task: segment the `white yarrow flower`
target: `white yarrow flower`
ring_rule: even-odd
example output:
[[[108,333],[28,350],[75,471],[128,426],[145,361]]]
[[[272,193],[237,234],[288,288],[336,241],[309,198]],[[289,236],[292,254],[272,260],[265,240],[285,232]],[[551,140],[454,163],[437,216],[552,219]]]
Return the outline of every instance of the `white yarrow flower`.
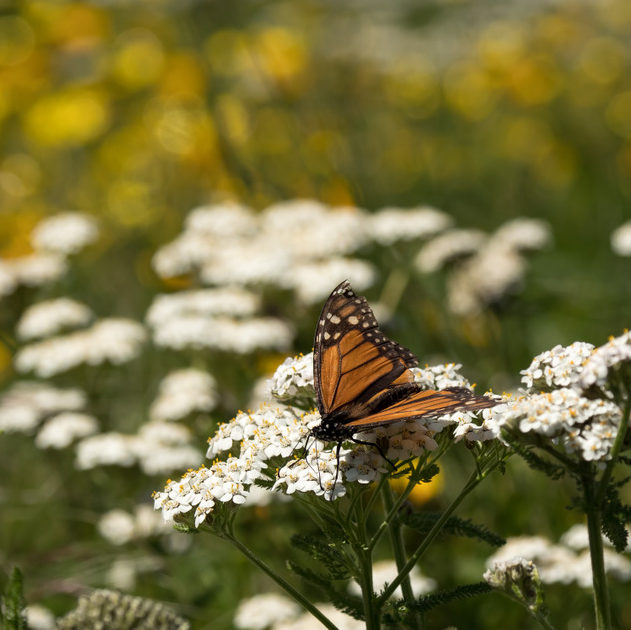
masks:
[[[152,404],[149,412],[151,420],[179,420],[194,412],[209,412],[216,406],[218,399],[217,384],[213,376],[200,370],[190,368],[173,371],[160,382],[158,395]]]
[[[25,310],[17,325],[17,333],[20,338],[29,340],[40,337],[46,337],[58,333],[61,329],[77,327],[87,324],[93,317],[92,311],[85,305],[69,298],[58,298],[52,300],[36,303]]]
[[[98,229],[94,218],[78,212],[67,212],[50,217],[39,222],[32,232],[31,239],[33,245],[36,250],[55,252],[66,255],[75,254],[98,237]]]
[[[628,221],[616,229],[611,235],[611,246],[613,251],[620,256],[631,256],[631,221]]]
[[[273,397],[282,402],[308,401],[315,402],[315,397],[313,367],[313,352],[306,355],[301,355],[293,357],[288,357],[276,370],[269,385],[269,391]]]
[[[611,337],[607,343],[595,349],[590,356],[584,363],[580,379],[581,386],[586,389],[593,385],[601,387],[605,385],[609,376],[610,370],[623,364],[628,364],[631,360],[631,332],[627,331],[623,335],[616,337]]]
[[[236,628],[254,630],[262,630],[282,621],[296,617],[301,611],[300,606],[292,600],[282,595],[274,593],[265,593],[240,601],[234,616],[233,623]]]
[[[47,448],[60,449],[65,448],[77,439],[86,437],[97,433],[99,428],[98,421],[92,416],[87,414],[74,412],[63,412],[48,419],[38,433],[35,439],[35,445],[39,448],[45,449]]]
[[[449,215],[434,208],[426,206],[408,209],[400,208],[384,208],[368,216],[369,231],[372,238],[381,245],[389,246],[398,241],[428,238],[450,227],[453,221]]]

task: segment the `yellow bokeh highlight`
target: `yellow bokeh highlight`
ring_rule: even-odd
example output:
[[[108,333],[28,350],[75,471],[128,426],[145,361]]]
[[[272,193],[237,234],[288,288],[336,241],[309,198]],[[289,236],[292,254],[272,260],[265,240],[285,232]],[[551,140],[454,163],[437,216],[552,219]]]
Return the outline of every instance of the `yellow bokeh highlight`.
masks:
[[[627,53],[625,46],[613,38],[605,37],[598,37],[590,40],[586,45],[581,55],[579,62],[579,67],[583,74],[592,82],[606,85],[614,82],[621,76],[625,68]]]
[[[402,64],[385,77],[385,93],[391,101],[404,107],[408,115],[420,119],[428,117],[436,111],[440,103],[440,86],[435,72],[429,63],[421,58],[416,60],[413,66]]]
[[[27,21],[18,16],[0,16],[0,66],[14,65],[22,62],[32,53],[35,43],[35,34],[32,28]]]
[[[122,86],[130,90],[141,89],[156,83],[161,74],[164,63],[164,52],[162,44],[156,35],[148,29],[142,28],[133,28],[120,35],[115,44],[116,49],[111,64],[111,69],[114,79]]]
[[[71,147],[85,144],[102,134],[108,126],[110,114],[107,100],[103,92],[95,89],[85,88],[70,88],[48,94],[35,102],[26,113],[24,119],[25,131],[34,142],[50,147]]]
[[[511,67],[526,53],[526,40],[523,26],[512,22],[498,21],[490,24],[481,34],[477,43],[478,54],[483,65],[490,70],[503,72],[510,71]]]
[[[605,117],[608,127],[616,134],[627,139],[631,138],[631,90],[627,90],[616,95],[612,98],[605,110]]]
[[[8,195],[15,198],[22,198],[33,194],[39,185],[42,175],[40,165],[30,156],[23,153],[18,153],[7,156],[0,165],[0,189]]]
[[[107,207],[109,216],[121,225],[130,228],[136,227],[148,224],[152,221],[153,215],[152,191],[148,183],[141,180],[124,178],[113,182],[109,187],[107,198]]]
[[[496,99],[496,95],[490,77],[483,71],[471,63],[459,63],[449,68],[444,80],[445,97],[448,105],[455,111],[465,118],[476,121],[485,118],[493,109]]]
[[[166,57],[160,83],[160,92],[163,97],[172,99],[197,101],[204,96],[207,84],[207,78],[199,60],[194,54],[179,52]]]
[[[257,60],[257,64],[267,76],[277,81],[284,82],[295,80],[305,69],[307,61],[307,50],[304,42],[297,33],[284,28],[273,27],[259,33],[254,42],[254,52]]]
[[[416,506],[421,506],[437,496],[442,492],[445,484],[444,475],[442,470],[428,483],[417,483],[407,499]],[[389,480],[391,487],[398,493],[402,493],[406,488],[408,484],[408,480],[405,476]]]
[[[213,73],[220,76],[241,76],[256,73],[255,61],[248,38],[248,34],[242,31],[234,29],[222,29],[210,35],[204,42],[204,53],[207,61]]]
[[[522,59],[514,64],[506,76],[506,88],[511,97],[519,104],[523,106],[532,106],[545,104],[554,98],[561,89],[562,77],[552,58],[546,55],[537,55]]]

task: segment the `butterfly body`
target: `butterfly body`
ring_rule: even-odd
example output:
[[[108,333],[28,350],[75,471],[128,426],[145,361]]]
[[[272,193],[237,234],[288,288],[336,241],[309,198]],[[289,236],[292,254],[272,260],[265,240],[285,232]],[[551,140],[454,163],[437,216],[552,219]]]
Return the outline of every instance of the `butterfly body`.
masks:
[[[416,383],[411,368],[418,366],[418,360],[411,351],[386,337],[378,328],[376,319],[365,298],[356,295],[346,280],[335,288],[325,303],[316,328],[314,343],[314,382],[321,423],[312,430],[312,436],[323,441],[334,441],[340,444],[357,433],[401,421],[441,415],[463,409],[481,409],[493,406],[496,402],[491,398],[475,395],[467,388],[451,388],[440,390],[428,390]]]

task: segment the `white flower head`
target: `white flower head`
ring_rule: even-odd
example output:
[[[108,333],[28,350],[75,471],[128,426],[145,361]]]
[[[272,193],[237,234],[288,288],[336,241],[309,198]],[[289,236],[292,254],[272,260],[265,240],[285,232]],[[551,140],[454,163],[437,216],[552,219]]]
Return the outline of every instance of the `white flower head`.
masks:
[[[592,353],[594,346],[588,343],[577,341],[565,347],[558,345],[534,357],[529,367],[521,371],[522,381],[529,391],[537,391],[563,387],[578,388],[584,362]]]
[[[424,368],[411,368],[415,382],[423,386],[424,389],[443,389],[453,387],[462,387],[471,389],[472,387],[469,381],[458,372],[463,365],[452,363],[446,363],[433,366],[426,365]]]
[[[390,560],[374,562],[372,569],[373,573],[373,581],[375,593],[381,591],[396,578],[399,572],[395,562]],[[420,597],[436,589],[436,580],[422,575],[418,566],[415,566],[409,574],[412,590],[415,597]],[[361,588],[357,582],[353,581],[349,584],[349,592],[355,595],[361,596]],[[394,592],[392,596],[404,597],[400,586]]]
[[[59,298],[37,303],[24,311],[17,325],[17,333],[20,338],[29,340],[40,337],[47,337],[58,332],[64,328],[72,328],[85,325],[92,319],[93,315],[91,311],[87,306],[69,298]]]
[[[515,429],[522,433],[534,432],[560,442],[568,453],[577,453],[579,458],[589,461],[610,459],[610,453],[621,417],[621,412],[618,406],[611,402],[599,399],[592,400],[583,397],[574,389],[562,388],[546,393],[520,397],[485,411],[486,420],[500,430],[505,427]]]
[[[448,214],[427,206],[407,209],[401,208],[384,208],[370,215],[368,219],[370,234],[375,241],[381,245],[391,245],[398,241],[426,238],[433,236],[451,226],[453,220]]]
[[[82,391],[75,389],[61,389],[42,383],[31,381],[18,381],[0,396],[0,431],[12,432],[31,433],[46,416],[63,411],[76,411],[82,408],[86,402],[86,396]]]
[[[59,449],[65,448],[77,439],[86,437],[97,433],[99,428],[98,421],[92,416],[87,414],[74,412],[64,412],[56,415],[47,420],[36,436],[35,441],[35,445],[39,448],[44,449],[48,448]]]
[[[616,229],[611,235],[611,246],[613,251],[620,256],[631,256],[631,221],[628,221]]]
[[[67,212],[50,217],[40,221],[34,229],[31,238],[33,246],[37,250],[59,253],[66,255],[77,253],[87,245],[95,241],[98,236],[98,229],[94,219],[82,213],[76,212]]]
[[[235,627],[241,629],[262,630],[275,624],[297,616],[301,610],[297,603],[282,595],[274,593],[263,593],[241,601],[236,610],[233,622]]]
[[[443,268],[451,262],[468,257],[477,252],[488,238],[486,234],[480,230],[466,229],[455,229],[446,232],[436,237],[423,246],[416,258],[415,264],[422,273],[432,273]]]
[[[117,365],[130,361],[139,354],[146,337],[144,327],[135,321],[121,318],[101,319],[89,328],[33,343],[22,348],[16,355],[15,364],[19,372],[32,372],[41,377],[49,377],[74,368],[82,364],[97,365],[107,362]]]
[[[580,379],[581,386],[586,389],[594,385],[601,387],[605,386],[610,375],[611,370],[624,364],[628,365],[631,360],[631,331],[626,331],[624,334],[617,337],[611,337],[607,343],[595,349],[590,356],[584,363]]]
[[[285,270],[285,285],[294,289],[300,302],[304,304],[311,304],[318,303],[329,295],[331,286],[335,286],[344,279],[348,279],[357,290],[363,290],[369,287],[375,282],[376,274],[373,265],[363,260],[348,258],[329,258],[322,260],[297,264]]]
[[[310,401],[313,404],[315,396],[313,368],[313,352],[306,355],[301,355],[293,357],[288,357],[276,370],[271,379],[269,390],[273,397],[282,402]]]
[[[115,509],[108,512],[101,517],[97,525],[100,535],[112,544],[118,546],[123,545],[130,541],[134,538],[135,531],[135,524],[133,516],[124,510],[119,509]]]
[[[112,465],[128,467],[133,465],[137,460],[135,452],[135,437],[115,432],[99,434],[85,438],[77,444],[76,455],[76,466],[80,471],[106,465]]]
[[[54,283],[67,272],[68,266],[65,258],[60,254],[49,252],[33,252],[35,253],[13,259],[5,260],[3,264],[4,272],[9,274],[13,282],[13,288],[18,285],[23,285],[29,287],[38,287]]]
[[[52,611],[45,607],[37,604],[34,604],[26,606],[25,611],[27,626],[30,630],[54,630],[56,626],[56,621],[55,616]]]
[[[540,249],[546,246],[551,240],[551,232],[549,224],[544,220],[520,217],[509,221],[500,226],[494,233],[492,237],[493,241],[498,241],[511,248],[520,251],[531,251]]]
[[[217,383],[212,375],[197,369],[189,368],[174,371],[170,373],[160,382],[158,395],[152,404],[149,413],[152,420],[179,420],[194,412],[209,412],[217,405],[218,399]]]

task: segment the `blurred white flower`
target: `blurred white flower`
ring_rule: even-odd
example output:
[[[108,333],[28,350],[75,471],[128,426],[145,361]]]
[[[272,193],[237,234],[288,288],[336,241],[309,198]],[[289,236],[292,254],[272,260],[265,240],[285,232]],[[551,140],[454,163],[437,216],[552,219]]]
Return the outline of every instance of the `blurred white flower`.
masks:
[[[545,220],[520,217],[504,223],[495,231],[492,238],[494,242],[499,242],[508,247],[520,251],[531,251],[540,249],[547,245],[551,240],[552,236],[550,226]]]
[[[47,337],[58,332],[64,328],[70,328],[85,325],[92,319],[93,315],[91,311],[87,306],[69,298],[64,297],[37,303],[31,306],[24,311],[17,325],[17,335],[23,339],[32,339],[40,337]]]
[[[241,629],[262,630],[278,622],[298,616],[301,610],[300,606],[292,600],[282,595],[274,593],[266,593],[257,595],[247,599],[242,600],[237,607],[233,621],[234,626]]]
[[[453,229],[434,238],[422,247],[415,260],[416,267],[423,273],[431,273],[443,268],[449,263],[470,256],[481,248],[488,237],[483,231],[471,229]]]
[[[32,372],[41,377],[48,377],[74,368],[82,364],[98,365],[108,361],[114,364],[120,364],[130,361],[138,355],[146,337],[144,326],[132,320],[111,318],[99,320],[89,328],[33,343],[22,348],[15,357],[15,366],[19,372]]]
[[[399,573],[396,563],[391,560],[373,562],[373,590],[378,593],[385,588],[387,584],[392,583]],[[436,587],[436,580],[422,575],[418,566],[415,566],[409,574],[412,590],[415,597],[419,597],[433,591]],[[348,588],[349,592],[355,595],[361,596],[361,586],[355,581],[351,581]],[[392,596],[404,597],[400,585],[394,592]]]
[[[529,367],[519,373],[522,375],[521,381],[532,392],[555,387],[578,387],[584,362],[592,353],[594,346],[588,343],[577,341],[566,347],[558,345],[534,357]]]
[[[402,240],[411,240],[431,237],[451,226],[453,220],[449,215],[434,208],[426,206],[414,208],[384,208],[367,216],[370,236],[379,244],[383,246],[388,246]]]
[[[37,287],[52,283],[57,280],[65,274],[68,268],[67,262],[63,256],[53,253],[36,252],[32,254],[12,259],[5,259],[3,262],[4,274],[8,274],[12,277],[14,286],[21,285],[32,287]]]
[[[206,372],[191,368],[178,370],[169,373],[160,383],[158,394],[150,408],[149,413],[151,420],[179,420],[196,411],[208,412],[214,408],[218,401],[217,385],[213,376]]]
[[[286,350],[289,346],[294,333],[291,327],[282,320],[270,317],[263,317],[240,320],[224,317],[214,318],[194,315],[170,319],[154,328],[154,340],[157,345],[170,348],[181,349],[188,347],[197,348],[208,348],[241,354],[247,354],[260,349],[271,350]]]
[[[488,559],[486,565],[490,570],[498,563],[509,563],[519,558],[531,561],[536,564],[542,582],[569,584],[573,582],[584,588],[590,588],[592,578],[591,563],[589,552],[579,553],[561,544],[555,544],[543,537],[517,537],[508,539],[506,544]],[[631,562],[625,557],[605,549],[605,568],[607,573],[622,581],[627,581],[631,579]]]
[[[29,630],[54,630],[56,623],[55,615],[49,609],[37,604],[36,604],[26,606],[25,613],[27,626]]]
[[[368,288],[374,283],[376,276],[374,266],[364,260],[345,258],[329,258],[323,260],[298,264],[285,270],[285,286],[293,288],[299,301],[305,304],[312,304],[320,302],[330,294],[332,288],[347,278],[358,291]]]
[[[521,255],[514,249],[495,242],[489,243],[476,254],[461,264],[448,278],[448,304],[451,311],[459,315],[469,315],[477,313],[489,305],[499,302],[505,295],[513,292],[520,286],[526,271],[525,262]]]
[[[124,510],[118,509],[114,509],[103,515],[98,521],[97,528],[101,536],[114,545],[123,545],[132,540],[135,534],[135,522],[133,516]]]
[[[65,254],[75,254],[98,238],[98,230],[96,222],[93,218],[78,212],[67,212],[44,219],[36,225],[31,235],[31,241],[35,249]]]
[[[121,591],[127,592],[131,591],[135,588],[138,572],[135,561],[126,559],[117,559],[112,562],[107,571],[105,577],[105,582],[111,587]]]
[[[613,251],[620,256],[631,256],[631,221],[628,221],[616,229],[611,235],[611,246]]]
[[[355,619],[338,610],[331,604],[316,604],[317,608],[335,625],[338,630],[365,630],[366,625],[364,621]],[[323,624],[309,613],[304,613],[298,617],[275,623],[271,630],[322,630]]]
[[[126,435],[115,432],[109,432],[88,437],[78,443],[76,449],[76,467],[81,470],[90,469],[100,466],[109,465],[123,466],[127,467],[131,466],[136,462],[135,443],[135,436]]]
[[[79,438],[83,438],[96,433],[99,427],[98,422],[93,416],[82,413],[72,412],[63,412],[48,419],[38,433],[35,439],[35,445],[39,448],[45,449],[48,448],[61,449],[66,447]]]
[[[236,236],[244,236],[253,234],[257,228],[257,216],[249,207],[233,202],[219,204],[199,206],[190,211],[185,222],[185,230],[204,234],[223,239]]]
[[[18,280],[12,269],[11,265],[5,261],[0,259],[0,297],[11,294],[16,288],[18,284]]]
[[[82,391],[75,389],[60,389],[43,383],[27,381],[18,381],[0,396],[0,431],[29,433],[34,430],[44,417],[62,411],[75,411],[80,409],[86,404],[86,396]]]
[[[155,327],[163,324],[170,319],[176,319],[186,316],[211,316],[228,315],[242,317],[253,316],[259,307],[261,301],[256,294],[241,288],[222,288],[204,289],[159,295],[154,299],[146,314],[146,321],[150,326]]]

